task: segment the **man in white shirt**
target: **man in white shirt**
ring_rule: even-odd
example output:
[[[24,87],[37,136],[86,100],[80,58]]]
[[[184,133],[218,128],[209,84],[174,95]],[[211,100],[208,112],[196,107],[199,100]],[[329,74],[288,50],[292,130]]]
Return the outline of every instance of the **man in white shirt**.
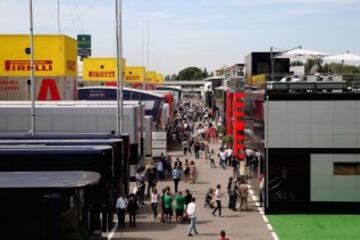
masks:
[[[226,162],[225,164],[226,158],[226,154],[224,150],[225,149],[221,149],[219,154],[220,162],[220,167],[221,165],[223,169],[227,168],[225,166]]]
[[[123,194],[119,194],[119,197],[116,202],[117,215],[118,219],[118,227],[124,227],[125,225],[125,216],[127,204],[127,200]]]
[[[157,173],[159,179],[162,180],[164,180],[164,169],[163,162],[160,158],[157,163],[157,171],[158,175]]]
[[[191,202],[187,205],[186,212],[190,219],[190,224],[188,234],[188,236],[193,236],[192,231],[193,230],[195,234],[198,234],[196,227],[196,220],[197,218],[196,213],[196,209],[195,198],[192,198]]]
[[[233,150],[230,148],[229,147],[226,151],[227,165],[230,166],[231,166],[232,158]]]
[[[218,183],[217,188],[215,192],[216,207],[213,211],[212,214],[215,216],[216,211],[220,212],[219,213],[220,218],[222,216],[221,213],[222,206],[221,205],[221,191],[220,193],[221,185],[219,184]]]

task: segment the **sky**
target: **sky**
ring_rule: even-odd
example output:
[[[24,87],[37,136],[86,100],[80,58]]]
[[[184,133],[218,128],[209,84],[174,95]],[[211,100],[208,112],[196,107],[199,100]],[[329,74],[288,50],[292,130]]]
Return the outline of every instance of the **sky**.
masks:
[[[182,69],[189,66],[205,67],[210,71],[234,64],[244,62],[244,56],[253,51],[268,51],[271,46],[281,49],[289,49],[300,45],[304,48],[334,54],[341,53],[348,50],[355,54],[360,54],[360,0],[123,0],[123,40],[124,56],[127,60],[128,65],[134,66],[146,64],[150,69],[166,74],[176,73]],[[115,35],[115,0],[59,0],[60,6],[60,32],[76,38],[76,34],[92,34],[92,49],[93,57],[115,57],[116,44]],[[29,33],[29,0],[0,0],[0,34]],[[33,0],[34,18],[34,32],[40,34],[55,34],[59,33],[57,10],[57,0]]]

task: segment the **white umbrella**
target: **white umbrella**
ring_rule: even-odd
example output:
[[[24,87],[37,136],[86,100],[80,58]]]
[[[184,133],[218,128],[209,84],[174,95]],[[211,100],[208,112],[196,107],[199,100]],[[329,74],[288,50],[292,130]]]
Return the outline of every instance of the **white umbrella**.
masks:
[[[322,57],[327,56],[328,54],[321,52],[305,49],[299,48],[297,49],[290,50],[279,54],[280,55],[275,56],[275,58],[286,58],[302,60],[313,59],[318,59]]]
[[[341,62],[342,66],[342,70],[343,72],[344,62],[360,62],[360,56],[358,55],[352,54],[348,52],[346,53],[345,53],[329,56],[322,58],[324,61],[335,62]]]
[[[325,61],[343,62],[344,62],[351,61],[349,62],[354,62],[359,61],[360,63],[360,56],[358,55],[352,54],[348,52],[346,53],[344,53],[335,55],[327,56],[322,59]]]

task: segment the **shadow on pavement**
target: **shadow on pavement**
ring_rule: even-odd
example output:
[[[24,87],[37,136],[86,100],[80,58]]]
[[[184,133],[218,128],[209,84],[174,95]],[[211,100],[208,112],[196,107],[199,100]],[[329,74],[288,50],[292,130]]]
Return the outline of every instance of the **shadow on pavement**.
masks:
[[[162,223],[158,221],[153,221],[155,222],[137,222],[136,224],[136,228],[132,228],[127,225],[126,226],[125,228],[121,228],[117,231],[122,232],[134,232],[139,231],[143,232],[150,231],[148,232],[155,231],[165,231],[170,230],[176,228],[177,224],[173,223],[167,224],[169,223]]]
[[[201,181],[196,181],[195,184],[202,185],[210,185],[210,183],[209,182]]]
[[[130,240],[152,240],[154,239],[148,238],[128,238],[128,237],[125,239]],[[125,238],[113,238],[113,240],[122,240]]]
[[[198,223],[196,224],[206,224],[214,221],[206,220],[201,220],[196,222]]]
[[[199,236],[217,236],[220,234],[218,233],[202,233],[204,234],[200,233]]]

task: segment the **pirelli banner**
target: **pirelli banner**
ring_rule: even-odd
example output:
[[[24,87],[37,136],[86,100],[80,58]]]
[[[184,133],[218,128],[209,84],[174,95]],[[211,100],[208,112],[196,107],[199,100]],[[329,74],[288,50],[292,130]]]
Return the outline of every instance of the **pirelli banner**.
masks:
[[[117,77],[117,73],[116,68],[117,65],[116,58],[84,58],[83,61],[83,80],[86,81],[92,81],[111,82],[116,81]],[[123,77],[124,75],[126,64],[126,60],[122,58],[122,61]]]
[[[156,79],[157,75],[155,74],[158,74],[154,71],[147,71],[146,74],[146,83],[151,84],[156,84]]]
[[[76,99],[77,63],[77,47],[76,40],[64,35],[34,35],[34,65],[36,85],[36,95],[38,100],[72,100]],[[0,100],[29,100],[31,82],[30,81],[30,52],[29,35],[0,35]]]
[[[36,100],[41,101],[49,101],[72,100],[77,100],[77,93],[76,78],[72,77],[35,77],[36,87]],[[31,86],[29,77],[4,77],[0,76],[0,101],[21,101],[30,100],[30,96]]]
[[[130,67],[126,67],[125,76],[125,81],[130,84],[133,83],[145,83],[145,79],[146,71],[145,67],[136,66],[132,66]]]

